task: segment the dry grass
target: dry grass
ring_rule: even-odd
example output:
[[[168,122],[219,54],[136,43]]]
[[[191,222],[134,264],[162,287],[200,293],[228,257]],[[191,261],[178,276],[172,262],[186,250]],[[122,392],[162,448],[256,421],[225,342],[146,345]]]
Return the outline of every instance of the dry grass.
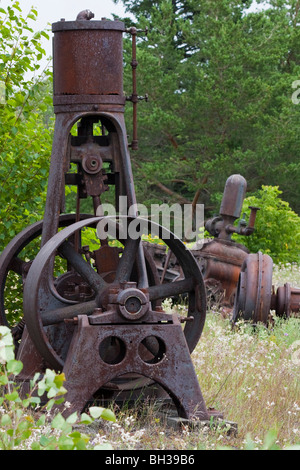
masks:
[[[299,381],[300,359],[300,319],[277,320],[269,327],[255,327],[240,322],[233,330],[229,319],[224,318],[222,309],[214,307],[209,310],[203,333],[197,347],[191,355],[207,407],[212,407],[223,413],[225,420],[236,423],[238,427],[238,435],[228,434],[224,426],[193,429],[186,426],[179,431],[169,428],[158,412],[158,404],[141,402],[130,408],[114,409],[117,419],[116,423],[100,420],[82,431],[90,436],[90,449],[99,444],[117,450],[216,450],[224,447],[238,449],[249,448],[249,435],[252,440],[252,447],[262,449],[264,440],[269,431],[274,431],[278,448],[283,449],[300,444],[300,393]],[[294,286],[300,286],[300,272],[298,266],[274,268],[274,277],[277,286],[289,281]],[[35,440],[41,434],[46,435],[54,430],[42,428],[36,430]],[[30,449],[30,441],[23,443],[22,448]],[[180,306],[181,313],[185,306]]]
[[[268,328],[263,327],[255,328],[241,323],[233,330],[229,320],[223,318],[221,310],[216,308],[208,312],[205,328],[200,341],[192,355],[193,361],[207,406],[223,412],[225,420],[238,423],[238,436],[227,435],[224,428],[211,429],[207,428],[194,430],[187,427],[178,432],[168,428],[158,415],[155,404],[139,404],[135,409],[117,410],[117,423],[104,423],[95,432],[92,442],[110,443],[114,449],[165,449],[170,450],[217,449],[223,446],[228,446],[238,449],[243,449],[250,435],[255,448],[262,448],[265,437],[270,430],[275,431],[277,444],[281,449],[300,443],[300,413],[299,360],[295,360],[295,348],[300,338],[300,320],[295,318],[280,321],[276,318],[273,325]],[[299,266],[274,267],[274,284],[281,285],[285,282],[290,282],[294,286],[300,285],[300,275]]]
[[[273,273],[272,280],[275,287],[281,286],[285,283],[290,283],[291,286],[300,288],[300,265],[296,263],[285,263],[287,264],[273,265]]]
[[[272,430],[276,432],[278,447],[283,448],[300,443],[300,426],[299,365],[292,360],[293,344],[296,338],[300,338],[298,320],[293,319],[270,330],[263,328],[255,331],[242,323],[237,330],[233,331],[229,323],[215,312],[209,312],[205,330],[197,347],[192,356],[206,404],[224,413],[224,419],[238,424],[238,436],[227,435],[224,427],[192,430],[187,427],[180,432],[168,428],[158,414],[155,404],[140,404],[133,409],[117,410],[117,423],[103,423],[93,436],[92,443],[110,443],[114,449],[153,449],[181,450],[202,449],[217,449],[225,445],[239,449],[244,448],[248,434],[260,449],[268,431]]]

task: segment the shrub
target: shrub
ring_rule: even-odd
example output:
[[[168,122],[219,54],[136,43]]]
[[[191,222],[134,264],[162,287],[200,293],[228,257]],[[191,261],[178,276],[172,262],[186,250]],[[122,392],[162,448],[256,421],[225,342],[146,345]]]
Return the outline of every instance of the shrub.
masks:
[[[237,235],[232,236],[234,240],[245,245],[249,249],[251,253],[261,252],[269,255],[273,258],[274,263],[299,262],[300,218],[291,208],[288,203],[280,198],[281,192],[277,186],[262,186],[262,189],[258,191],[256,195],[245,198],[242,211],[246,214],[246,218],[249,218],[250,211],[249,206],[255,206],[260,208],[257,215],[254,233],[250,237],[245,237]]]
[[[23,366],[22,362],[15,359],[13,340],[10,329],[5,326],[0,326],[0,383],[3,393],[0,397],[0,450],[9,450],[87,450],[90,437],[86,434],[73,429],[74,425],[89,425],[96,419],[102,418],[111,421],[115,421],[115,414],[107,409],[100,407],[90,407],[89,414],[83,412],[79,417],[76,411],[65,419],[61,412],[54,411],[54,405],[61,405],[64,401],[64,395],[67,391],[64,387],[64,373],[58,374],[48,368],[42,378],[38,372],[31,381],[30,393],[25,398],[20,395],[14,378],[21,372]],[[48,400],[45,405],[41,406],[41,397],[46,394]],[[104,448],[101,444],[92,448],[97,450]],[[106,449],[111,447],[105,445]],[[40,413],[35,413],[36,409]]]

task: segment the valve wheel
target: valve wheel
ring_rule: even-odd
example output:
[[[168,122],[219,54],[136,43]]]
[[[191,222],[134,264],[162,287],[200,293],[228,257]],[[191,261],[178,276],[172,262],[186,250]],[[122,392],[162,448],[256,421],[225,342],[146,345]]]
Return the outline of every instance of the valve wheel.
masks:
[[[254,254],[249,254],[243,263],[239,277],[233,310],[232,321],[235,323],[238,319],[242,319],[253,322],[255,324],[259,322],[267,324],[271,307],[272,285],[272,274],[273,262],[271,257],[260,252]]]
[[[69,241],[70,237],[76,232],[95,225],[107,217],[94,217],[87,220],[77,222],[54,235],[42,248],[34,260],[27,275],[24,291],[24,316],[29,334],[37,349],[48,364],[58,370],[62,370],[67,353],[65,344],[71,342],[72,332],[66,342],[65,332],[66,327],[74,324],[73,319],[80,315],[90,315],[101,306],[98,299],[104,299],[107,287],[130,281],[140,244],[140,239],[128,238],[124,243],[123,253],[119,260],[114,281],[110,284],[77,252]],[[188,295],[188,306],[187,317],[193,317],[193,321],[185,323],[184,332],[190,353],[192,352],[199,340],[204,326],[206,313],[206,298],[204,281],[197,263],[192,254],[176,236],[155,223],[160,233],[160,237],[176,256],[184,274],[184,279],[173,283],[152,285],[148,287],[149,298],[151,303],[159,302],[164,299],[179,295]],[[80,302],[71,305],[54,296],[51,288],[52,284],[54,259],[58,255],[64,257],[77,273],[84,278],[87,283],[96,293],[95,300]],[[137,290],[143,283],[137,268]],[[147,231],[149,222],[139,219]]]

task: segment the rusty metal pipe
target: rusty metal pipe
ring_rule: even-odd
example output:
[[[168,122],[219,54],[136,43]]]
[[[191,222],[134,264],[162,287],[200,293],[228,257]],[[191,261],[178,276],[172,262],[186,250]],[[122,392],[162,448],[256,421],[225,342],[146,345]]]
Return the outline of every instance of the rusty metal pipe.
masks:
[[[293,287],[288,283],[283,286],[278,287],[277,292],[272,297],[272,307],[275,311],[277,316],[282,317],[289,317],[293,314],[300,317],[300,289]]]
[[[132,150],[138,150],[137,123],[137,105],[138,101],[137,88],[136,75],[136,71],[138,64],[136,57],[136,42],[137,30],[133,26],[130,30],[132,37],[132,59],[131,63],[132,71],[132,77],[133,89],[131,97],[131,100],[133,104],[133,137],[131,145]]]
[[[81,303],[83,304],[76,304],[76,306],[72,305],[64,307],[47,312],[42,315],[43,326],[48,326],[56,324],[64,321],[65,320],[71,319],[79,315],[91,315],[97,307],[97,302],[93,300],[92,301]]]
[[[251,211],[250,214],[248,226],[240,228],[241,229],[236,232],[240,234],[240,235],[249,236],[254,232],[255,228],[255,224],[257,213],[260,209],[261,208],[250,206],[249,207]]]

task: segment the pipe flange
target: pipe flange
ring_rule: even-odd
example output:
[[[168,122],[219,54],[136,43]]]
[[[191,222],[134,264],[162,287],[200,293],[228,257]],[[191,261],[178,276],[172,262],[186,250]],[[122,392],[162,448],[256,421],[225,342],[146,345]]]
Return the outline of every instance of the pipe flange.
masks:
[[[276,315],[280,317],[284,317],[288,318],[290,316],[291,310],[290,306],[291,300],[291,287],[289,283],[287,283],[283,285],[285,286],[281,286],[277,289],[276,310]]]
[[[258,252],[255,254],[249,254],[245,260],[242,266],[239,278],[235,300],[233,311],[233,322],[241,318],[247,321],[251,321],[255,324],[259,322],[267,324],[271,307],[272,285],[272,274],[273,262],[270,256]]]

